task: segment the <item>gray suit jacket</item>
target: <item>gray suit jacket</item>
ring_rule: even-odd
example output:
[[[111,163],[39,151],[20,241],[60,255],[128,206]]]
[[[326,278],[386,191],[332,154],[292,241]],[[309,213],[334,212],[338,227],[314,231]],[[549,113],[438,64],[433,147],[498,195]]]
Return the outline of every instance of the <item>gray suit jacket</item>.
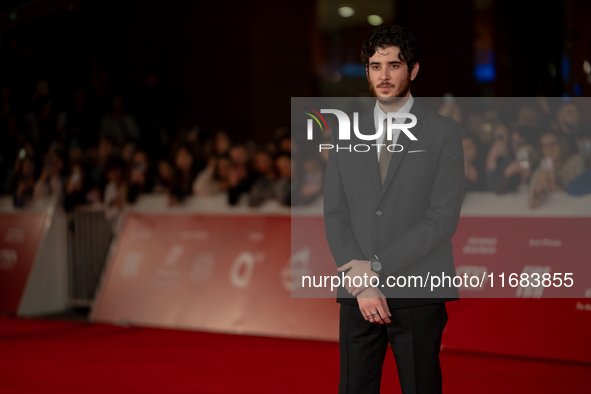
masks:
[[[393,153],[385,181],[382,187],[375,147],[364,153],[338,149],[330,149],[324,185],[324,213],[325,231],[329,247],[338,267],[353,259],[370,260],[375,254],[382,263],[386,275],[381,277],[379,288],[385,294],[391,309],[437,303],[460,299],[457,287],[447,285],[431,290],[431,277],[446,275],[452,278],[455,274],[451,239],[458,225],[464,186],[464,161],[460,126],[453,120],[446,118],[427,108],[416,97],[410,112],[417,117],[417,125],[410,130],[419,140],[411,141],[402,131],[397,142],[405,147],[400,153]],[[389,287],[386,281],[387,276],[421,276],[426,286]],[[375,134],[373,110],[361,115],[359,130],[362,134]],[[331,144],[341,146],[375,143],[358,139],[352,132],[350,141],[338,141],[334,131]],[[349,295],[344,288],[339,288],[336,301],[357,306],[357,299]]]

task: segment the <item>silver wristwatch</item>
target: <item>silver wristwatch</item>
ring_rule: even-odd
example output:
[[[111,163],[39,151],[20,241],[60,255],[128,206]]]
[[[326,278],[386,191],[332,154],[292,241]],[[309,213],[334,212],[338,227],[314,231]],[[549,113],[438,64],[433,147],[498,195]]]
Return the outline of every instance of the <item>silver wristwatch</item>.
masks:
[[[371,270],[379,275],[383,275],[385,273],[384,272],[382,264],[377,257],[377,256],[374,255],[374,257],[370,262],[370,264]]]

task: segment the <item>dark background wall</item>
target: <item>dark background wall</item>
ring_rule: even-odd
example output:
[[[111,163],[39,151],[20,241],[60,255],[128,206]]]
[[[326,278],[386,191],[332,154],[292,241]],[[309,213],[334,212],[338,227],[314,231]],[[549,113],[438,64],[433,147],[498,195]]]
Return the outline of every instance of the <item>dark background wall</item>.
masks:
[[[224,129],[240,140],[241,133],[256,139],[266,139],[275,127],[289,125],[290,96],[310,96],[314,94],[310,46],[314,2],[310,1],[283,4],[279,9],[274,1],[245,2],[230,6],[226,2],[108,1],[83,3],[74,11],[65,11],[5,27],[4,40],[8,46],[10,35],[17,34],[36,54],[34,73],[47,77],[51,84],[70,84],[67,89],[75,88],[75,80],[84,80],[93,59],[98,58],[109,74],[112,83],[125,92],[127,86],[137,84],[150,73],[157,72],[177,94],[179,104],[175,117],[177,126],[199,126],[213,131]]]
[[[362,93],[367,91],[363,75],[326,83],[322,71],[327,62],[358,62],[358,48],[371,26],[346,27],[327,33],[318,29],[317,9],[322,0],[283,2],[246,0],[242,2],[140,0],[46,0],[26,1],[12,0],[0,7],[1,52],[6,51],[12,36],[18,35],[22,45],[30,47],[36,55],[31,72],[42,74],[55,86],[73,90],[77,80],[87,78],[93,59],[99,59],[101,66],[109,70],[110,81],[121,89],[139,84],[151,71],[159,74],[175,99],[175,127],[198,125],[212,131],[225,128],[235,139],[245,135],[260,140],[268,139],[275,128],[288,125],[290,97],[318,95],[328,91]],[[543,4],[530,0],[515,3],[508,0],[458,0],[451,3],[427,0],[392,0],[393,16],[389,21],[409,27],[420,45],[421,65],[419,77],[413,87],[413,94],[419,96],[439,96],[449,92],[457,96],[536,96],[587,95],[591,93],[589,78],[582,70],[582,61],[591,58],[591,34],[583,13],[590,11],[588,2],[580,0],[549,0]],[[483,15],[488,19],[492,48],[495,54],[496,80],[484,83],[476,81],[474,75],[476,31]],[[0,63],[0,75],[6,79],[7,65]],[[565,73],[564,55],[569,59],[569,72]]]
[[[449,91],[457,96],[464,96],[468,97],[477,95],[476,83],[472,77],[472,71],[474,54],[473,49],[473,24],[471,0],[463,0],[453,1],[453,8],[449,2],[443,1],[417,0],[413,1],[398,1],[397,6],[397,17],[396,22],[408,28],[414,35],[418,45],[421,65],[417,81],[413,86],[413,95],[419,96],[438,97]]]
[[[289,124],[290,96],[311,96],[313,81],[309,49],[311,38],[307,30],[313,10],[313,2],[308,0],[281,4],[273,1],[239,2],[228,12],[228,2],[152,2],[136,1],[129,9],[130,21],[123,34],[126,48],[131,48],[126,57],[126,77],[131,80],[138,71],[155,68],[169,77],[172,84],[183,92],[183,103],[178,112],[179,120],[184,123],[198,122],[201,126],[210,129],[227,129],[237,137],[243,133],[258,139],[265,138],[274,127]]]

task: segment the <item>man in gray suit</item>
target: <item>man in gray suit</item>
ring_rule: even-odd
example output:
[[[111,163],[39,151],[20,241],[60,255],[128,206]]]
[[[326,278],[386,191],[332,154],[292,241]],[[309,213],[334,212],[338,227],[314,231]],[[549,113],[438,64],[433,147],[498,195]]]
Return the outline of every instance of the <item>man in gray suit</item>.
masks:
[[[348,277],[376,277],[372,285],[347,285],[338,289],[337,302],[341,303],[340,316],[340,372],[339,393],[379,393],[383,362],[389,342],[396,360],[402,393],[442,393],[442,379],[439,357],[442,332],[448,319],[445,302],[459,299],[458,289],[450,283],[431,288],[432,276],[453,278],[455,274],[451,239],[458,225],[463,192],[464,164],[460,127],[455,121],[441,116],[424,106],[410,94],[411,83],[416,77],[419,69],[418,56],[414,38],[406,29],[399,26],[384,26],[371,31],[363,45],[362,54],[370,90],[377,100],[374,110],[362,115],[358,128],[362,134],[374,135],[388,113],[411,113],[417,118],[417,124],[408,130],[417,138],[413,140],[399,130],[388,138],[385,131],[368,152],[330,149],[324,188],[324,213],[326,237],[339,271],[346,272]],[[423,288],[419,282],[402,284],[400,279],[413,277],[427,284]],[[368,143],[352,135],[349,144]],[[333,133],[331,144],[338,145],[337,133]]]

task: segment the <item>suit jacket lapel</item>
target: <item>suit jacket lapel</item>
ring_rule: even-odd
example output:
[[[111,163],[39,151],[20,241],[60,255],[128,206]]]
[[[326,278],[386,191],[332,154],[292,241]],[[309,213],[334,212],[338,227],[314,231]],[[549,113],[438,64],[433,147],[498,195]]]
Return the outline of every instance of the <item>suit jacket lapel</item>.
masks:
[[[377,151],[375,146],[371,146],[370,150],[364,153],[366,164],[376,192],[379,196],[378,203],[381,201],[397,170],[401,161],[406,154],[413,141],[408,138],[405,133],[401,131],[397,143],[403,146],[402,152],[396,152],[392,155],[384,185],[382,186],[380,178],[379,167],[377,156]],[[417,117],[417,125],[410,130],[417,138],[422,125],[425,110],[422,104],[414,97],[414,102],[411,108],[410,112]],[[360,130],[363,134],[375,134],[375,127],[373,115],[373,110],[365,113],[361,121]],[[368,143],[369,141],[357,140],[361,143]]]

